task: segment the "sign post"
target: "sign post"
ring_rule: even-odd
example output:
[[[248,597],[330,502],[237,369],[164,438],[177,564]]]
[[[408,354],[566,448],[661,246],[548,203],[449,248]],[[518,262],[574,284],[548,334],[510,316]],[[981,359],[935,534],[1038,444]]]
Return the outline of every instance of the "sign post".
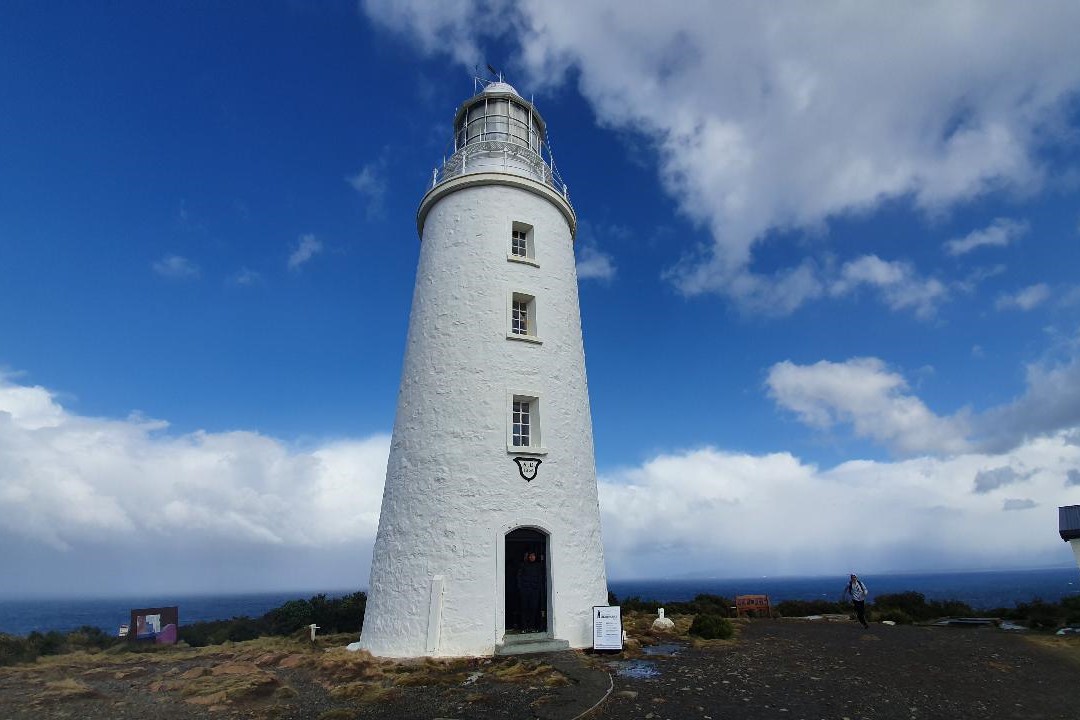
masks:
[[[593,650],[622,650],[621,606],[593,606]]]

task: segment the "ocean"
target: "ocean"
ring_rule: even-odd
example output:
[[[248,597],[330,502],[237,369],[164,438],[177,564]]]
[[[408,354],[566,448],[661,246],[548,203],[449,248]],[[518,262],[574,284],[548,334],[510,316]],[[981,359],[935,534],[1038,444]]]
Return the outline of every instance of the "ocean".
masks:
[[[79,599],[67,598],[0,599],[0,632],[17,635],[54,630],[66,632],[84,625],[95,626],[114,634],[120,625],[129,623],[129,609],[178,605],[181,624],[244,616],[257,617],[290,600],[308,598],[322,592],[332,597],[346,594],[354,590],[317,590],[270,593],[191,596],[157,596]],[[872,602],[875,595],[908,591],[921,592],[929,599],[962,601],[977,609],[1008,607],[1037,598],[1050,602],[1080,595],[1080,569],[1072,567],[1033,570],[869,575],[860,576],[869,588]],[[843,576],[827,577],[768,577],[731,579],[611,580],[608,587],[619,598],[637,597],[662,601],[690,600],[700,592],[730,597],[740,594],[767,594],[774,603],[791,599],[839,600],[847,578]]]

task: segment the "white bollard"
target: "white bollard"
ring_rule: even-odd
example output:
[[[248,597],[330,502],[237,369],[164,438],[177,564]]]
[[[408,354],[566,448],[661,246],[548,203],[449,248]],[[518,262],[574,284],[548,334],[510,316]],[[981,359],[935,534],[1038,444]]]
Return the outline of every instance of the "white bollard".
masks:
[[[315,624],[310,624],[309,627],[310,631],[310,635],[311,643],[315,641],[316,632],[319,627]]]

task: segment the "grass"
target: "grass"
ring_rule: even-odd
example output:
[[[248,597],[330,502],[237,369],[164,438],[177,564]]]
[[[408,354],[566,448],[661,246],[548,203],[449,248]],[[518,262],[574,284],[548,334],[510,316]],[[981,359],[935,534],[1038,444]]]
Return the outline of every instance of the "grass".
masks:
[[[102,697],[99,693],[82,681],[70,678],[66,678],[61,680],[46,682],[41,695],[41,699],[60,701]]]

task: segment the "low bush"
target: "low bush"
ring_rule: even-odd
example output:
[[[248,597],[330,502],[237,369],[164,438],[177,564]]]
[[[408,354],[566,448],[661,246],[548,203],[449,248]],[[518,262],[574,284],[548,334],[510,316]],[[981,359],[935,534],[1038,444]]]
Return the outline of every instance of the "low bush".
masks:
[[[695,617],[689,630],[689,634],[704,639],[730,639],[734,634],[734,628],[730,620],[723,616],[706,614],[702,614]]]
[[[908,613],[903,610],[894,608],[884,608],[873,612],[871,616],[873,621],[879,622],[886,621],[891,621],[898,624],[913,624],[913,619]]]

